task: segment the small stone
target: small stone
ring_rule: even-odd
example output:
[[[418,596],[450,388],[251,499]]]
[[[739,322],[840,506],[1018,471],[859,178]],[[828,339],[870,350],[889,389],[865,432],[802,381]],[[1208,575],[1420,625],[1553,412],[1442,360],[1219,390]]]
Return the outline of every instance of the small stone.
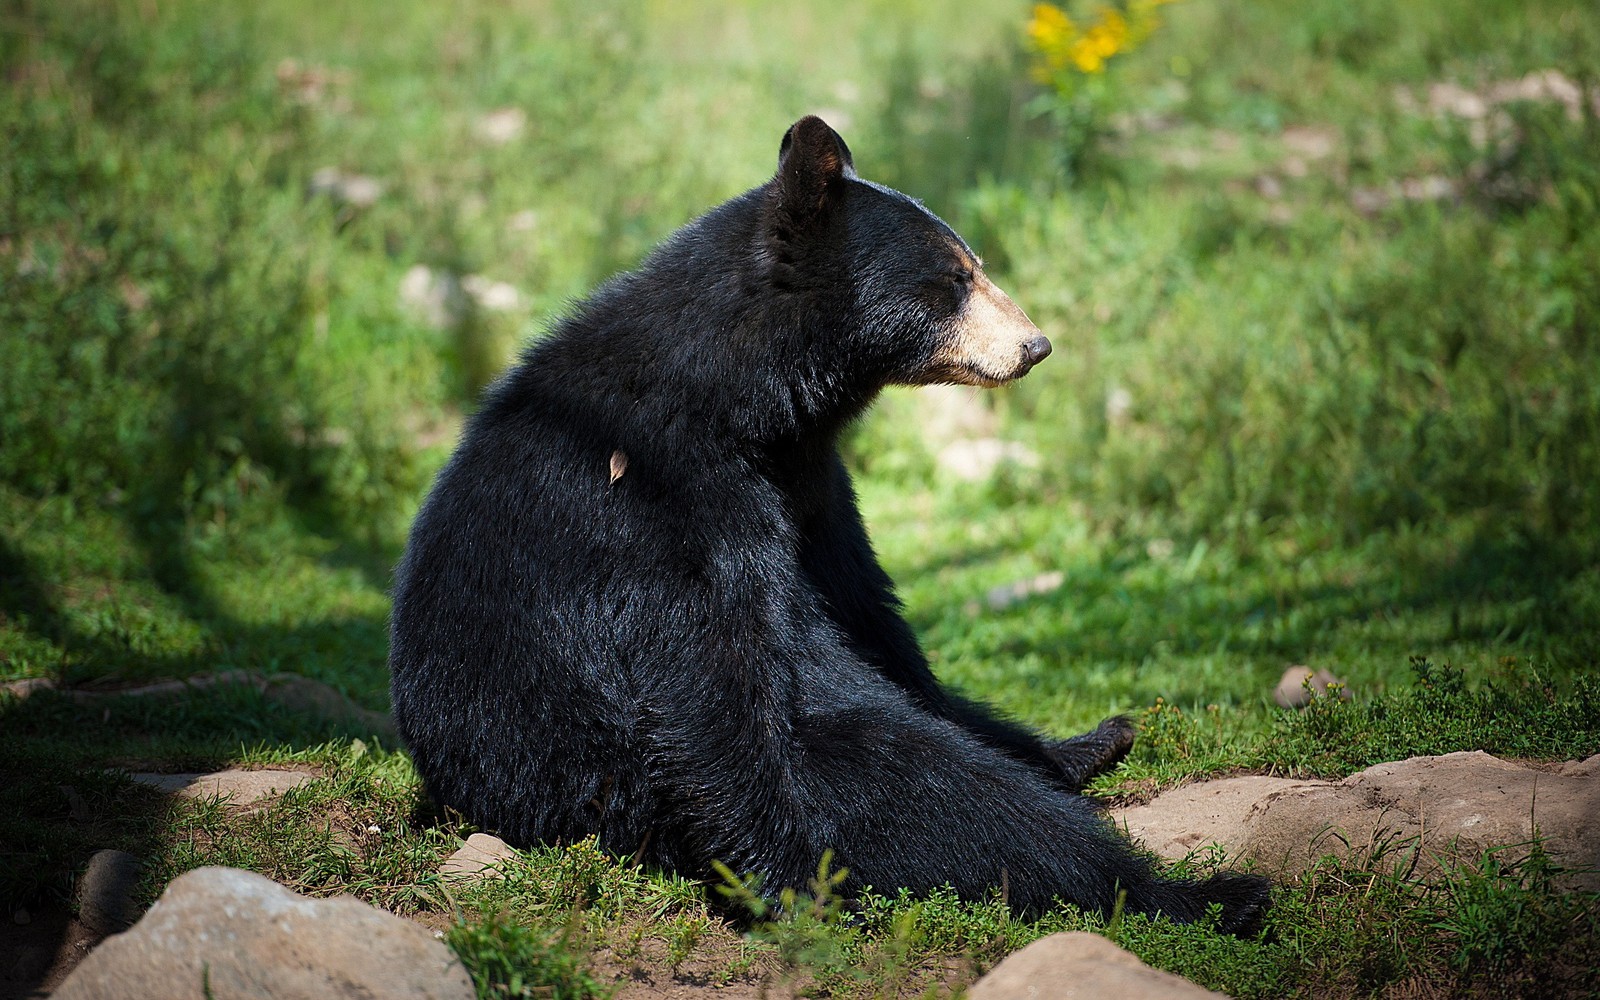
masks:
[[[986,594],[985,602],[990,610],[997,611],[1003,610],[1030,597],[1046,594],[1059,589],[1065,581],[1065,574],[1060,571],[1051,571],[1029,578],[991,589]]]
[[[1310,691],[1306,689],[1306,684],[1314,675],[1314,671],[1304,665],[1294,665],[1285,670],[1274,692],[1274,699],[1279,706],[1286,708],[1298,708],[1308,704],[1312,696]]]
[[[1007,957],[973,986],[966,995],[972,1000],[1074,1000],[1091,997],[1124,997],[1145,1000],[1200,1000],[1223,997],[1179,976],[1152,968],[1102,936],[1085,932],[1060,932],[1040,939]]]
[[[134,928],[105,941],[85,959],[52,996],[58,1000],[194,1000],[212,996],[241,1000],[348,1000],[377,997],[399,1000],[469,1000],[476,995],[471,980],[457,958],[426,929],[347,896],[321,901],[301,896],[257,874],[231,868],[201,868],[178,877]]]
[[[135,893],[140,873],[140,862],[136,856],[120,850],[105,849],[95,853],[77,884],[76,891],[80,922],[100,935],[119,933],[131,926],[138,916]]]
[[[1455,197],[1458,192],[1458,184],[1449,178],[1438,175],[1430,175],[1419,178],[1405,178],[1400,183],[1401,195],[1409,201],[1437,201]]]
[[[470,882],[482,879],[504,877],[497,866],[516,857],[515,851],[500,838],[481,833],[475,833],[470,836],[461,848],[449,857],[441,867],[441,875],[448,880]]]
[[[517,107],[503,107],[487,113],[479,118],[474,125],[474,134],[481,140],[493,145],[503,145],[520,137],[525,129],[527,117],[524,111]]]
[[[509,232],[518,233],[525,233],[535,231],[539,226],[540,219],[537,212],[531,209],[524,209],[513,214],[506,220],[506,228]]]
[[[400,283],[399,294],[400,303],[417,315],[433,328],[442,330],[457,326],[465,317],[470,303],[458,277],[446,271],[436,271],[420,263],[407,270]]]
[[[314,171],[307,186],[308,193],[312,196],[326,196],[337,202],[356,208],[366,208],[376,203],[384,189],[381,182],[369,176],[343,172],[338,167],[327,166]]]
[[[1118,428],[1126,426],[1131,420],[1134,404],[1133,396],[1129,390],[1120,386],[1113,386],[1107,393],[1104,409],[1108,425]]]
[[[490,312],[502,312],[516,310],[521,304],[521,293],[513,286],[507,283],[493,280],[480,275],[467,275],[461,279],[461,286],[479,308]]]
[[[20,925],[26,925],[31,923],[32,919],[30,912],[24,908],[19,908],[13,912],[13,923]]]
[[[1349,195],[1352,206],[1361,214],[1370,215],[1376,214],[1388,207],[1392,200],[1391,196],[1382,188],[1370,187],[1359,187],[1351,190]]]
[[[1337,686],[1339,697],[1343,700],[1349,700],[1351,695],[1342,681],[1325,668],[1314,671],[1302,664],[1286,668],[1272,696],[1277,704],[1285,708],[1301,708],[1309,704],[1314,697],[1327,695],[1332,687]]]
[[[1327,695],[1336,687],[1338,696],[1341,700],[1350,700],[1352,695],[1345,682],[1323,667],[1316,671],[1312,679],[1312,687],[1320,695]]]

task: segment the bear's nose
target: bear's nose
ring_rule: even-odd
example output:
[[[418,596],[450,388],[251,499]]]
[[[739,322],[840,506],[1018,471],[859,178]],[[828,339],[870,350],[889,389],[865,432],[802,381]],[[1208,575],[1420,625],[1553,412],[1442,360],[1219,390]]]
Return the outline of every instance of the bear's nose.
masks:
[[[1024,357],[1029,365],[1034,365],[1046,358],[1052,351],[1052,346],[1049,340],[1041,334],[1033,337],[1024,343],[1023,348]]]

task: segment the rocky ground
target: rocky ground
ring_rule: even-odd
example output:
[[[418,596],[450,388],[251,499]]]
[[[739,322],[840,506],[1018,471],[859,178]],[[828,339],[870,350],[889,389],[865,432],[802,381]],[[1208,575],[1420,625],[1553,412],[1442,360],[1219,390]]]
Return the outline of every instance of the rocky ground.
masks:
[[[141,861],[120,850],[96,853],[78,880],[76,912],[24,914],[7,937],[0,963],[14,983],[26,981],[31,995],[72,998],[289,997],[473,997],[472,982],[435,927],[403,919],[348,896],[316,901],[254,873],[228,868],[202,868],[176,878],[143,916],[134,902]],[[1482,752],[1462,752],[1379,764],[1340,780],[1304,780],[1268,775],[1239,775],[1192,783],[1113,810],[1113,818],[1130,836],[1169,860],[1180,861],[1220,848],[1231,858],[1268,873],[1293,877],[1326,856],[1382,865],[1416,879],[1429,880],[1442,864],[1498,851],[1509,860],[1525,854],[1536,839],[1563,870],[1565,889],[1600,891],[1600,756],[1554,764],[1503,760]],[[968,986],[977,1000],[1120,994],[1174,998],[1218,995],[1147,965],[1095,934],[1054,934],[1015,953],[973,984],[973,970],[950,968],[946,987]],[[594,958],[597,973],[613,980],[622,1000],[764,997],[783,994],[759,971],[719,986],[697,971],[718,965],[719,942],[737,950],[738,935],[727,927],[706,937],[693,960],[674,962],[646,950],[626,957],[603,951]],[[251,812],[321,776],[313,769],[255,768],[203,773],[129,773],[129,779],[174,797],[218,799],[231,810]],[[120,690],[116,694],[158,697],[221,684],[247,684],[296,708],[386,725],[323,684],[297,677],[236,671]],[[491,878],[516,854],[498,838],[481,833],[470,836],[440,869],[449,884]],[[1328,688],[1304,668],[1290,668],[1275,697],[1289,708]],[[12,697],[28,697],[38,682],[7,685]],[[74,689],[69,697],[93,700],[107,693]]]
[[[347,897],[314,901],[250,872],[223,868],[198,869],[172,881],[155,906],[137,920],[131,901],[139,860],[120,851],[96,854],[80,881],[78,914],[44,915],[21,943],[23,950],[52,949],[40,988],[59,998],[126,998],[239,997],[473,997],[471,982],[437,932]],[[1492,847],[1528,844],[1537,834],[1568,875],[1571,888],[1600,888],[1600,833],[1591,820],[1600,813],[1600,757],[1557,764],[1528,764],[1473,752],[1416,758],[1373,767],[1339,781],[1310,781],[1246,774],[1182,786],[1113,813],[1132,837],[1174,861],[1217,845],[1269,872],[1294,873],[1328,854],[1380,857],[1416,878],[1427,879],[1444,857],[1472,857]],[[1119,994],[1158,997],[1216,996],[1192,983],[1142,965],[1133,956],[1095,935],[1058,933],[1016,953],[970,988],[978,1000]],[[318,777],[304,770],[235,770],[206,774],[134,774],[132,779],[178,796],[217,796],[244,810]],[[691,968],[657,968],[646,954],[628,963],[606,958],[604,971],[617,977],[621,999],[771,996],[766,984],[752,980],[717,987],[698,981]],[[498,838],[476,833],[443,865],[451,880],[491,877],[511,852]]]

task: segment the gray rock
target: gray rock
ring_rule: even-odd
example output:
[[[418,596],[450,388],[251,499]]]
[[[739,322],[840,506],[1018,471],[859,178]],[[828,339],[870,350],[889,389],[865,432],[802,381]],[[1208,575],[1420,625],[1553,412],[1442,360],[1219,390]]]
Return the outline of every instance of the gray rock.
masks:
[[[1115,816],[1134,838],[1172,861],[1213,843],[1257,861],[1265,870],[1286,873],[1303,871],[1323,855],[1379,859],[1424,879],[1436,874],[1441,859],[1475,859],[1490,848],[1511,848],[1500,855],[1508,861],[1524,854],[1537,829],[1547,851],[1568,871],[1563,886],[1600,891],[1600,784],[1600,756],[1549,768],[1504,761],[1478,750],[1379,764],[1337,782],[1248,776],[1199,783],[1165,792],[1147,804],[1118,811]]]
[[[62,688],[53,680],[44,677],[0,683],[0,694],[21,700],[43,691],[56,690],[78,704],[92,705],[116,698],[156,698],[177,697],[231,685],[246,685],[252,687],[268,700],[337,723],[353,724],[375,735],[391,740],[396,736],[393,722],[388,713],[364,708],[328,684],[296,674],[283,672],[266,675],[256,671],[230,670],[178,679],[163,679],[123,688],[102,690]]]
[[[315,170],[308,184],[308,194],[314,196],[326,196],[341,204],[356,208],[368,208],[377,202],[384,192],[384,185],[375,178],[355,173],[347,173],[336,167],[329,166]]]
[[[127,776],[135,782],[184,798],[204,798],[219,797],[235,805],[251,805],[316,780],[317,774],[302,771],[229,769],[221,772],[164,774],[156,773],[131,773]]]
[[[392,738],[395,732],[392,719],[388,714],[363,708],[328,684],[296,674],[279,672],[272,675],[259,682],[263,697],[289,708],[335,721],[353,721],[376,735]]]
[[[1314,671],[1304,665],[1294,665],[1285,670],[1274,692],[1274,701],[1283,708],[1300,708],[1310,704],[1314,697],[1328,695],[1331,687],[1338,685],[1338,696],[1343,700],[1349,700],[1351,696],[1343,681],[1324,668]]]
[[[57,688],[57,683],[51,678],[26,678],[17,680],[0,683],[0,692],[19,700],[24,700],[33,694],[42,691],[53,690]]]
[[[441,875],[449,880],[470,882],[488,878],[502,877],[499,867],[502,863],[516,857],[515,851],[501,839],[487,834],[475,833],[470,836],[460,849],[450,856],[441,867]]]
[[[993,588],[986,592],[985,602],[990,611],[1001,611],[1034,597],[1051,593],[1061,588],[1065,581],[1064,571],[1051,571],[1011,583]]]
[[[1084,932],[1061,932],[1042,938],[1006,958],[968,990],[969,1000],[1088,1000],[1092,998],[1122,998],[1144,1000],[1200,1000],[1225,996],[1205,989],[1184,978],[1146,966],[1137,957],[1101,936]]]
[[[66,695],[81,704],[94,704],[110,698],[174,697],[228,685],[245,685],[255,688],[265,698],[294,710],[321,716],[335,722],[353,722],[377,735],[393,738],[393,722],[387,713],[365,709],[328,684],[297,674],[282,672],[266,675],[255,671],[231,670],[208,674],[199,674],[181,679],[165,679],[130,687],[111,690],[68,690]],[[16,697],[26,697],[33,691],[54,688],[54,682],[42,680],[36,682],[14,682],[20,685],[32,685],[15,690]]]
[[[474,122],[473,131],[476,137],[490,145],[504,145],[520,137],[524,132],[527,121],[526,113],[520,108],[512,106],[499,108],[483,115]]]
[[[471,304],[458,276],[447,271],[433,269],[419,263],[406,271],[399,286],[400,303],[434,329],[445,330],[458,326],[465,318]]]
[[[53,996],[58,1000],[201,1000],[208,996],[241,1000],[323,1000],[327,998],[417,1000],[471,1000],[476,994],[467,972],[451,952],[426,929],[349,897],[313,901],[256,874],[230,868],[202,868],[178,877],[135,927],[104,942],[71,974]]]
[[[161,680],[130,687],[104,691],[76,690],[72,694],[75,700],[88,701],[108,697],[160,697],[178,695],[225,685],[254,683],[256,675],[246,670],[230,670],[209,674],[198,674],[186,678]]]
[[[140,872],[140,863],[137,857],[124,851],[107,849],[94,853],[82,877],[78,880],[76,891],[80,922],[93,932],[101,935],[117,933],[130,927],[138,916],[134,895]]]

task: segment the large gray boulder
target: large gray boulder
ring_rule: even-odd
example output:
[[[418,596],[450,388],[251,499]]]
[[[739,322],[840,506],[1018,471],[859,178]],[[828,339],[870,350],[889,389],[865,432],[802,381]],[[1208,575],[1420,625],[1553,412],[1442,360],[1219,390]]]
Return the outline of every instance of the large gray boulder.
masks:
[[[1440,858],[1473,860],[1492,848],[1511,847],[1504,855],[1508,860],[1524,853],[1536,830],[1551,856],[1570,872],[1563,881],[1568,888],[1600,890],[1600,756],[1554,765],[1534,765],[1499,759],[1477,750],[1379,764],[1337,782],[1248,776],[1204,782],[1163,793],[1147,804],[1118,811],[1116,818],[1134,838],[1173,861],[1210,844],[1221,844],[1230,854],[1251,857],[1267,872],[1302,872],[1323,855],[1377,857],[1424,878],[1436,872]]]
[[[445,945],[424,928],[347,896],[322,901],[301,896],[253,872],[211,866],[195,870],[176,878],[145,916],[127,932],[109,938],[86,958],[52,996],[57,1000],[205,1000],[208,996],[233,1000],[366,1000],[472,1000],[476,993],[465,969]]]

